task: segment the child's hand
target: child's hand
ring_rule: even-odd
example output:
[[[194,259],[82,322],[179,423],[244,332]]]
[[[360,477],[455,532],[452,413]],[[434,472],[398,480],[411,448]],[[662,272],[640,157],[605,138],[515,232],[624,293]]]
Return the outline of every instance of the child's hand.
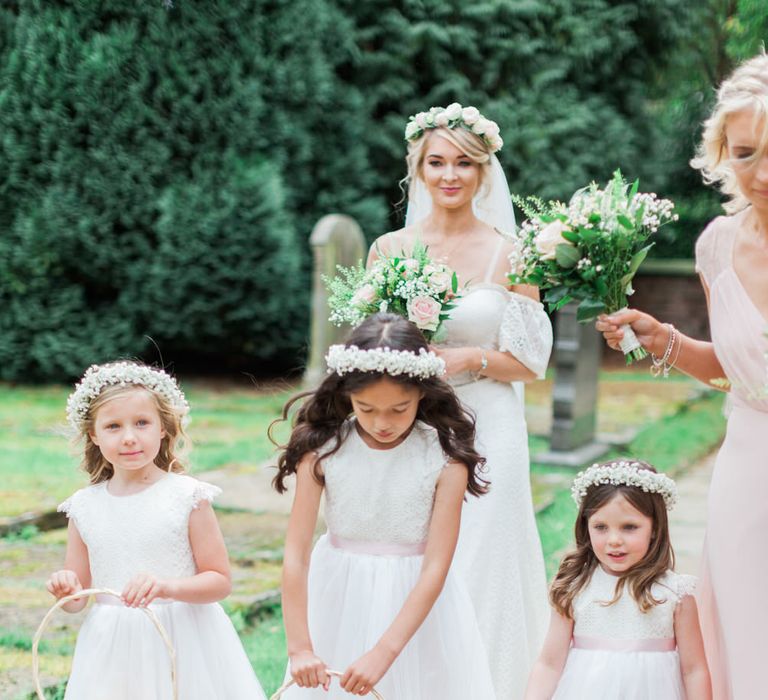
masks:
[[[341,687],[349,693],[359,695],[367,695],[370,691],[380,680],[396,658],[378,647],[375,647],[349,666],[340,680]]]
[[[57,600],[83,590],[81,583],[77,575],[74,571],[65,569],[54,572],[46,583],[46,588]]]
[[[136,576],[128,582],[123,591],[121,597],[126,606],[131,607],[145,607],[158,597],[171,597],[169,589],[170,587],[167,581],[159,579],[151,574],[142,573]]]
[[[293,653],[289,655],[291,675],[296,684],[300,687],[306,687],[315,688],[321,685],[327,691],[330,684],[330,677],[326,672],[326,664],[310,650]]]

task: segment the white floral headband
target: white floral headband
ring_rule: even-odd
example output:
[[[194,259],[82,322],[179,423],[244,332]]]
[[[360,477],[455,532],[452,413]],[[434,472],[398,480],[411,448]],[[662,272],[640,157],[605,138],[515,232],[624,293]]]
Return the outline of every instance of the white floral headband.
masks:
[[[425,378],[441,376],[445,373],[445,362],[433,352],[420,348],[419,354],[409,351],[403,351],[393,350],[387,347],[363,350],[355,346],[339,345],[330,346],[326,359],[329,371],[341,375],[355,371],[385,373],[393,376],[405,374],[411,377]]]
[[[637,462],[620,461],[609,466],[596,464],[577,475],[572,486],[572,496],[578,507],[591,487],[604,484],[633,486],[649,493],[658,493],[663,497],[667,510],[672,510],[677,500],[677,489],[674,481],[668,476],[645,469]]]
[[[91,402],[97,397],[105,387],[115,385],[137,385],[155,391],[164,397],[183,418],[189,412],[189,406],[183,393],[174,379],[164,371],[128,362],[116,362],[102,365],[91,365],[67,400],[67,419],[72,427],[79,430],[86,419]]]
[[[442,127],[452,129],[459,127],[466,129],[481,137],[493,154],[503,147],[503,141],[499,134],[499,128],[496,123],[483,117],[474,106],[463,107],[458,103],[453,103],[446,107],[432,107],[428,112],[421,112],[410,118],[405,130],[405,140],[413,141],[421,137],[427,129],[433,129]]]

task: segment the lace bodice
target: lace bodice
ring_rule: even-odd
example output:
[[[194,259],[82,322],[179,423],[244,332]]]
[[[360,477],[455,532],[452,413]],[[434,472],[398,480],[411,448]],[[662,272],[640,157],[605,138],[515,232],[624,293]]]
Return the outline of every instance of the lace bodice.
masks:
[[[151,573],[161,578],[193,576],[196,570],[188,535],[188,523],[190,512],[203,500],[211,501],[222,491],[217,487],[186,475],[170,473],[141,492],[127,496],[112,496],[107,489],[107,481],[79,490],[59,506],[58,510],[73,519],[83,540],[87,547],[93,586],[121,590],[133,576],[141,572]]]
[[[450,347],[476,346],[508,352],[542,379],[549,360],[553,339],[551,323],[545,312],[541,303],[491,282],[485,282],[472,286],[457,299],[449,320],[444,323],[447,336],[444,346]],[[461,384],[471,379],[467,374],[452,378],[454,383]]]
[[[437,479],[447,459],[440,446],[435,430],[419,421],[405,440],[394,448],[383,450],[369,448],[358,433],[352,419],[345,428],[345,437],[340,449],[322,462],[325,479],[325,517],[329,532],[336,536],[352,540],[394,543],[419,543],[426,540],[430,522]]]
[[[652,588],[653,597],[664,602],[654,606],[647,613],[643,613],[625,586],[620,599],[610,607],[603,604],[613,599],[617,578],[606,573],[598,566],[584,590],[579,593],[574,602],[574,636],[629,640],[674,638],[674,615],[677,604],[687,595],[692,595],[697,581],[693,576],[677,574],[669,570]]]

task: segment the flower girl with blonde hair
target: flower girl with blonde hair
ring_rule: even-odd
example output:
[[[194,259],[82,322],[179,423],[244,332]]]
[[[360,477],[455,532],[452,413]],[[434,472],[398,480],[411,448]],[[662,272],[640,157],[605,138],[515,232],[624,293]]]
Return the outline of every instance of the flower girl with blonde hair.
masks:
[[[711,697],[710,681],[693,593],[695,578],[673,572],[674,557],[670,540],[667,512],[676,500],[675,483],[645,462],[619,460],[595,465],[577,476],[572,489],[579,508],[575,528],[576,549],[563,559],[551,588],[552,618],[545,644],[530,677],[525,699],[589,700],[706,700]]]
[[[99,594],[79,632],[65,698],[75,700],[146,700],[172,697],[171,663],[165,643],[141,608],[149,605],[175,646],[180,700],[208,700],[259,699],[265,696],[228,616],[217,602],[229,595],[231,584],[227,551],[210,502],[221,490],[184,474],[179,452],[184,440],[183,422],[189,407],[174,378],[160,370],[130,361],[91,366],[69,398],[67,409],[69,422],[84,442],[83,466],[92,484],[78,491],[58,507],[69,519],[65,567],[51,575],[46,587],[58,599],[91,587],[121,591],[121,599]],[[65,602],[65,611],[78,612],[88,603],[86,597]]]

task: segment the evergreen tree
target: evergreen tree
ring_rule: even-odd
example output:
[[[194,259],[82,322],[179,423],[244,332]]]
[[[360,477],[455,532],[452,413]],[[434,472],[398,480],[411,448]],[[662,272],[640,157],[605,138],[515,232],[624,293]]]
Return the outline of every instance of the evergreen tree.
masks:
[[[0,12],[0,292],[0,379],[63,379],[77,376],[88,363],[141,354],[151,348],[146,335],[158,341],[166,361],[220,359],[259,372],[258,360],[293,368],[300,360],[308,329],[308,251],[305,240],[315,220],[332,209],[350,212],[371,228],[380,228],[385,208],[373,192],[372,170],[364,137],[368,125],[359,91],[342,84],[335,69],[353,50],[343,15],[327,0],[182,0],[168,10],[160,3],[19,1]]]

